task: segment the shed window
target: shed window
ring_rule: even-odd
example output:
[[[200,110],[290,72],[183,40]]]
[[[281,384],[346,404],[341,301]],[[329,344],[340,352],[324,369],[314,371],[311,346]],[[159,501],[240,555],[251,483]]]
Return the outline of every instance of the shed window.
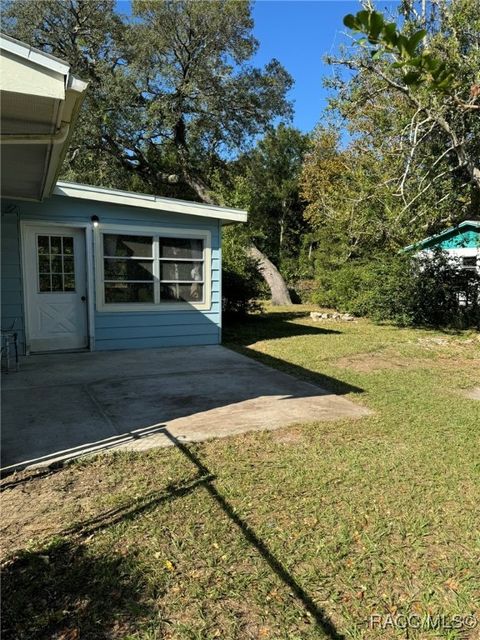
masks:
[[[475,269],[477,265],[477,257],[475,256],[464,256],[462,259],[462,264],[463,268],[468,269]]]
[[[205,299],[205,238],[174,237],[159,235],[129,235],[118,233],[103,233],[102,244],[104,304],[111,305],[129,304],[133,305],[158,305],[176,303],[202,303]]]

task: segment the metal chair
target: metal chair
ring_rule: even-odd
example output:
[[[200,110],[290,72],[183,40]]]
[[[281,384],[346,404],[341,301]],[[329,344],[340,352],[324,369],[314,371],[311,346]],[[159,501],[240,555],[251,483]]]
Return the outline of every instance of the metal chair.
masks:
[[[11,364],[11,352],[13,348],[15,367],[14,371],[18,371],[19,367],[18,348],[18,334],[14,329],[15,321],[8,329],[1,329],[1,357],[2,361],[5,360],[5,370],[7,373],[11,371],[10,362]]]

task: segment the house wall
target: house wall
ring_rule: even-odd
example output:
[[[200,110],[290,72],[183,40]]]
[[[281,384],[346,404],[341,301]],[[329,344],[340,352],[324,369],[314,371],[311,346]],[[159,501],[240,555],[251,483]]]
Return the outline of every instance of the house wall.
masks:
[[[2,206],[2,310],[1,325],[4,330],[12,325],[19,334],[21,352],[25,352],[25,328],[21,252],[21,221],[75,223],[88,224],[92,215],[97,215],[102,223],[115,224],[127,226],[208,230],[211,234],[212,247],[211,258],[211,307],[205,310],[191,309],[182,310],[169,308],[142,312],[138,311],[120,312],[99,311],[95,306],[94,316],[95,350],[100,350],[210,344],[218,344],[221,339],[221,251],[220,246],[221,224],[219,220],[155,211],[134,207],[110,204],[59,196],[53,196],[43,202],[3,201]],[[91,290],[90,294],[95,301],[95,292]]]

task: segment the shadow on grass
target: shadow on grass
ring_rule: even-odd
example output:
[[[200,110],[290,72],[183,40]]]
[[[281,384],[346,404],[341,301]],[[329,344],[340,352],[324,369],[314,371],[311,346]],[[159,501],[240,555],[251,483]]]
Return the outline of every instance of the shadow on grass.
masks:
[[[279,312],[267,314],[250,315],[240,321],[233,318],[225,320],[223,331],[224,341],[234,343],[238,345],[245,345],[264,340],[268,340],[308,335],[331,334],[341,334],[341,331],[292,322],[293,320],[304,319],[309,319],[305,312],[293,311],[291,312]]]
[[[215,477],[192,450],[163,427],[162,431],[166,437],[194,466],[195,476],[184,484],[167,486],[164,491],[149,493],[141,499],[103,513],[63,531],[53,543],[36,553],[26,552],[6,565],[2,578],[3,596],[2,637],[9,640],[64,638],[69,640],[125,637],[139,619],[159,619],[158,613],[146,605],[142,596],[146,587],[134,557],[115,554],[100,557],[85,544],[85,539],[109,527],[130,521],[165,502],[178,499],[202,487],[236,527],[244,538],[292,593],[299,603],[310,615],[323,636],[331,640],[344,640],[327,615],[256,533],[215,486]]]
[[[140,599],[144,586],[142,577],[134,558],[114,554],[101,556],[90,552],[88,546],[71,541],[59,540],[40,552],[25,552],[2,570],[2,639],[7,640],[43,640],[55,638],[67,640],[95,640],[127,636],[128,620],[154,614]]]
[[[341,334],[340,331],[289,322],[291,319],[305,317],[305,312],[273,313],[268,316],[250,316],[241,323],[237,322],[229,324],[223,329],[223,346],[254,359],[266,365],[289,374],[297,378],[314,384],[322,389],[340,395],[352,393],[364,393],[363,389],[319,372],[311,370],[253,349],[248,346],[258,341],[305,335],[334,334]]]
[[[317,605],[308,593],[275,555],[270,551],[268,547],[247,522],[239,516],[235,509],[216,488],[213,482],[209,480],[204,485],[209,494],[233,523],[240,531],[249,544],[254,548],[273,571],[291,591],[296,598],[312,617],[318,628],[327,639],[334,640],[345,640],[344,636],[337,631],[334,625],[324,610]],[[192,463],[203,477],[213,477],[209,470],[192,450],[165,429],[165,435]]]
[[[144,587],[142,576],[133,558],[113,554],[109,557],[90,554],[82,540],[119,523],[128,522],[166,502],[182,497],[215,479],[212,475],[201,475],[179,486],[169,485],[163,492],[153,492],[130,504],[110,510],[61,532],[50,545],[37,552],[24,552],[5,567],[2,572],[2,600],[1,637],[8,640],[60,638],[65,640],[96,639],[124,637],[129,620],[156,615],[140,600]]]

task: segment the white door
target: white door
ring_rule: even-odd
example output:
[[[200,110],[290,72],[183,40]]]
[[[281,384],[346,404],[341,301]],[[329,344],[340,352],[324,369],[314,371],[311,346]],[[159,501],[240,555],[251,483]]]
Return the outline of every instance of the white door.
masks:
[[[86,265],[85,232],[81,229],[51,225],[25,226],[24,243],[27,331],[29,350],[33,352],[75,349],[85,348],[88,343],[86,289]]]

